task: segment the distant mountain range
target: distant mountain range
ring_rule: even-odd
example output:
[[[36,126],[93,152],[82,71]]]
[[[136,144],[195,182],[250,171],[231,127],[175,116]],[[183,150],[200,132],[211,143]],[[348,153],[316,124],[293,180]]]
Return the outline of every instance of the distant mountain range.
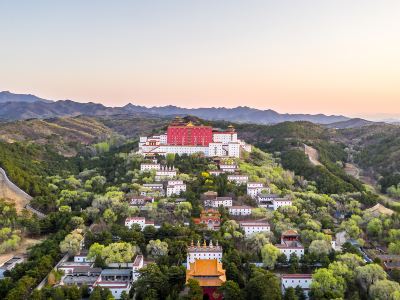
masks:
[[[79,115],[98,116],[107,116],[121,114],[141,115],[146,114],[160,116],[190,115],[209,120],[224,120],[239,123],[275,124],[287,121],[307,121],[320,124],[329,124],[349,121],[353,119],[341,115],[307,114],[281,114],[272,110],[261,110],[248,107],[224,108],[194,108],[192,109],[173,106],[153,107],[148,107],[130,104],[122,107],[107,107],[101,104],[93,103],[81,103],[70,100],[64,100],[54,101],[43,99],[33,95],[16,94],[6,91],[0,93],[0,119],[7,120],[14,120],[36,118],[40,119],[65,116],[75,116]],[[365,122],[356,121],[360,125]]]
[[[11,102],[23,102],[27,103],[40,102],[49,103],[53,101],[49,100],[46,100],[30,94],[15,94],[8,91],[2,91],[4,92],[0,92],[0,103]]]

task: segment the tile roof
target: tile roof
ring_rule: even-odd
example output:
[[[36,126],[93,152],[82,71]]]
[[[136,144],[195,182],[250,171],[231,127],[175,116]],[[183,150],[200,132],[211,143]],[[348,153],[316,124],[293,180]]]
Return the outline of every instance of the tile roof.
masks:
[[[226,282],[226,278],[225,271],[223,268],[221,263],[216,259],[196,259],[195,262],[190,264],[190,268],[186,273],[186,282],[190,279],[196,279],[199,283],[200,286],[205,287],[209,287],[220,286]]]

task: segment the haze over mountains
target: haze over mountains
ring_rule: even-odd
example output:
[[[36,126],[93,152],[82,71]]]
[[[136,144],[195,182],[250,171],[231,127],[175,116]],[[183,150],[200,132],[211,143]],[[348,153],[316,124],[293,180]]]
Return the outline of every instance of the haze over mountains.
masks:
[[[161,116],[182,115],[191,115],[210,120],[223,120],[240,123],[274,124],[289,121],[308,121],[320,124],[335,124],[347,127],[349,123],[352,119],[341,115],[307,114],[281,114],[273,110],[261,110],[248,107],[224,108],[183,108],[170,105],[161,107],[148,107],[129,104],[122,107],[107,107],[101,104],[89,102],[90,103],[81,103],[70,100],[64,100],[54,101],[43,99],[33,95],[16,94],[6,91],[0,93],[0,119],[5,120],[15,120],[35,118],[41,119],[54,117],[83,115],[94,116],[105,116],[123,114],[141,115],[145,114]],[[355,123],[364,125],[370,121],[359,120]]]

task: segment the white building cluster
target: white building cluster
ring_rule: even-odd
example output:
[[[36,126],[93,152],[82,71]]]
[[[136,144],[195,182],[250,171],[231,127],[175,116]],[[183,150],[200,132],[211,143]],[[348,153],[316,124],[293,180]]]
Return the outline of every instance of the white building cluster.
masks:
[[[212,142],[204,142],[204,137],[202,143],[199,144],[198,140],[194,143],[179,143],[181,144],[172,143],[168,137],[168,133],[147,137],[140,137],[139,142],[139,148],[138,153],[145,155],[151,155],[158,154],[160,155],[175,154],[181,155],[186,154],[190,155],[197,153],[202,153],[206,156],[211,157],[240,157],[240,152],[242,151],[251,152],[251,146],[238,139],[237,134],[232,127],[227,131],[212,130]],[[186,125],[189,129],[197,127],[190,122]],[[176,142],[176,136],[172,139]]]
[[[141,254],[136,256],[133,262],[123,263],[110,263],[104,268],[95,267],[93,260],[87,258],[87,251],[83,251],[74,257],[73,261],[68,261],[60,263],[57,267],[57,271],[63,271],[63,275],[60,281],[60,285],[70,286],[75,285],[80,286],[87,285],[91,293],[95,287],[108,288],[115,299],[120,299],[123,292],[128,294],[133,284],[138,278],[139,274],[138,271],[144,267],[144,258]]]

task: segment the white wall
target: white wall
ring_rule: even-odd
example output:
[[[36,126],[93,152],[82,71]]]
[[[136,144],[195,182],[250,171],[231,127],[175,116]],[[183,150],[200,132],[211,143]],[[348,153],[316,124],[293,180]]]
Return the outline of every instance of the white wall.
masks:
[[[279,249],[281,253],[285,254],[288,260],[290,259],[290,255],[293,253],[295,253],[299,259],[300,258],[304,255],[304,248],[277,248]]]
[[[250,235],[254,233],[265,232],[269,232],[270,230],[270,226],[251,226],[241,225],[241,226],[244,230],[245,231],[245,235]]]

